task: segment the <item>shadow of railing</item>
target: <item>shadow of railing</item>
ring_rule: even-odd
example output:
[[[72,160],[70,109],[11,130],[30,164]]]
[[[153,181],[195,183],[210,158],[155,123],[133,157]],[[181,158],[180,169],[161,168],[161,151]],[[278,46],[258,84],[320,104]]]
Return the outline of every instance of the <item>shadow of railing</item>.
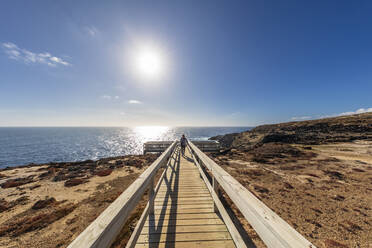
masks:
[[[172,215],[176,216],[177,210],[178,188],[179,177],[180,157],[180,149],[181,148],[177,147],[173,158],[174,159],[173,166],[171,162],[168,168],[171,172],[170,175],[166,174],[163,180],[165,185],[167,189],[162,205],[156,205],[157,207],[162,206],[161,210],[159,214],[158,222],[156,222],[155,214],[156,210],[155,208],[154,214],[149,214],[149,242],[151,248],[158,248],[160,243],[162,234],[166,234],[166,247],[173,248],[174,246],[176,224],[177,218],[171,219]],[[166,220],[165,218],[167,210],[168,202],[170,202],[169,218],[168,220],[167,229],[165,233],[163,233],[164,223]]]

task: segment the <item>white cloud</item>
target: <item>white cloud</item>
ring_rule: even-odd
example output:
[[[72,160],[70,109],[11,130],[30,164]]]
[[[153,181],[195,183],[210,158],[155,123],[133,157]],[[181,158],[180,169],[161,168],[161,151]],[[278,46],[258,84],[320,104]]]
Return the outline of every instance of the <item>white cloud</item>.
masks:
[[[107,100],[111,100],[114,99],[112,100],[117,100],[121,97],[117,96],[106,95],[102,95],[101,98]]]
[[[365,113],[372,112],[372,108],[361,108],[355,111],[349,111],[337,114],[327,115],[322,116],[319,118],[327,118],[341,116],[345,116],[349,115],[360,114]]]
[[[142,102],[137,100],[129,100],[128,103],[131,104],[142,104]]]
[[[99,32],[99,30],[94,26],[88,26],[90,27],[85,27],[85,31],[91,36],[93,37],[97,35]]]
[[[372,108],[361,108],[353,112],[344,112],[340,114],[339,115],[339,116],[348,115],[358,114],[372,112]]]
[[[241,114],[241,112],[234,112],[230,114],[227,116],[230,118],[235,118],[240,116]]]
[[[310,116],[303,116],[299,117],[293,117],[290,119],[294,121],[305,120],[312,119],[312,117]]]
[[[2,43],[2,46],[5,52],[11,60],[12,59],[22,61],[27,64],[34,63],[45,64],[49,66],[55,67],[58,65],[62,65],[67,66],[71,65],[71,64],[61,58],[54,56],[47,52],[41,53],[35,53],[28,50],[19,48],[18,46],[13,43],[9,42],[5,43]]]
[[[17,49],[18,47],[14,44],[9,42],[7,43],[3,43],[3,45],[5,48],[12,49]]]
[[[100,97],[107,100],[111,100],[113,98],[109,95],[103,95]]]
[[[306,120],[320,118],[329,118],[334,117],[351,115],[372,112],[372,108],[360,108],[355,111],[351,111],[343,112],[338,114],[334,114],[317,116],[306,116],[296,117],[292,117],[291,120],[296,121]]]

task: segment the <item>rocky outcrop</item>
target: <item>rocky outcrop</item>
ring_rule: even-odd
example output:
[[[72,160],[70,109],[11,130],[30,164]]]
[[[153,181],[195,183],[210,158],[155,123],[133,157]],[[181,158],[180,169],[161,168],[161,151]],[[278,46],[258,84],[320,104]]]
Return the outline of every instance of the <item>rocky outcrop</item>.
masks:
[[[221,135],[215,136],[210,138],[209,140],[215,140],[219,142],[221,146],[225,148],[230,147],[235,139],[239,134],[240,133],[230,133],[232,134]]]
[[[103,177],[106,176],[110,175],[112,172],[112,170],[110,169],[104,169],[106,170],[101,170],[96,173],[96,175]]]
[[[74,179],[70,179],[66,181],[65,180],[64,186],[66,187],[70,187],[74,186],[87,182],[87,180],[82,178],[72,178]]]
[[[14,179],[10,179],[3,183],[1,185],[2,188],[9,188],[16,187],[33,182],[33,177],[35,176],[28,176],[30,177],[18,178]]]
[[[47,198],[44,200],[40,200],[35,203],[32,207],[32,209],[36,210],[45,208],[45,207],[56,204],[57,202],[55,198],[53,197],[49,197],[51,198]]]
[[[249,131],[236,134],[237,133],[213,137],[211,139],[219,141],[224,147],[247,148],[257,145],[274,142],[280,143],[313,145],[326,143],[343,142],[348,142],[356,140],[372,140],[372,113],[366,113],[355,115],[345,116],[315,120],[264,125],[259,126]]]

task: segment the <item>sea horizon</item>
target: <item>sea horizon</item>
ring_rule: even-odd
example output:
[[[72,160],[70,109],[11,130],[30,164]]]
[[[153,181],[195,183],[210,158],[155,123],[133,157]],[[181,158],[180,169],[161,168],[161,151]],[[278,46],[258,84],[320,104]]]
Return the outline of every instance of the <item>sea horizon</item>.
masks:
[[[116,127],[76,127],[70,126],[52,127],[27,127],[0,127],[0,168],[54,162],[72,162],[86,160],[97,160],[102,158],[129,155],[137,155],[143,153],[143,144],[148,141],[173,140],[179,139],[182,133],[192,140],[207,140],[211,137],[225,134],[246,131],[252,127],[222,126],[213,127],[209,126],[190,126],[178,127],[156,126]]]

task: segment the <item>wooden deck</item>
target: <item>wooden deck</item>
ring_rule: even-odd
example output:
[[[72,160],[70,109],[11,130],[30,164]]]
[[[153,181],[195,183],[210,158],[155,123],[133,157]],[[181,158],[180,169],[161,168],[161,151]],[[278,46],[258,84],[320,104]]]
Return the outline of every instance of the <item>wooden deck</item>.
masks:
[[[185,247],[189,248],[196,247],[214,248],[223,247],[235,247],[234,243],[224,223],[220,217],[214,210],[214,202],[209,191],[200,175],[199,170],[193,161],[192,157],[187,148],[183,157],[177,149],[176,156],[172,157],[168,168],[154,201],[154,214],[150,214],[147,218],[136,243],[135,247]]]

